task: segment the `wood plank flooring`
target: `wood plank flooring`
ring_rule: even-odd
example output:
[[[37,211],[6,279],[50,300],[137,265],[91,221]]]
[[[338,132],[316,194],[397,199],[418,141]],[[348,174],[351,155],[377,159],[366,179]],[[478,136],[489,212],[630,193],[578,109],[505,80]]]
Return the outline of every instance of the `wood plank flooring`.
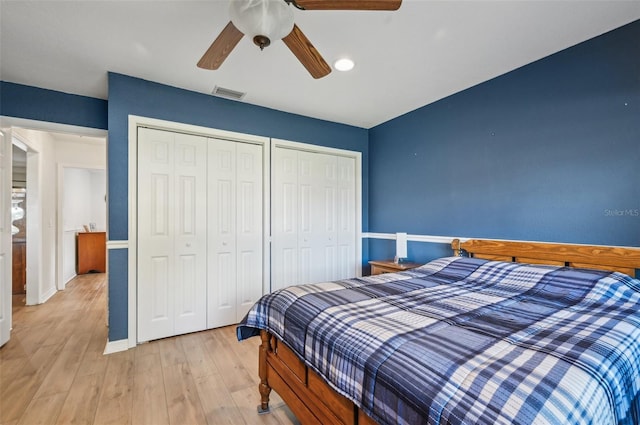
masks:
[[[106,274],[90,274],[77,277],[43,305],[24,307],[24,296],[14,296],[13,329],[10,341],[0,349],[0,425],[70,424],[147,424],[152,425],[175,424],[262,424],[287,425],[299,423],[281,399],[273,392],[271,398],[272,413],[258,416],[256,408],[259,403],[257,368],[259,337],[237,343],[234,326],[150,342],[124,352],[102,355],[107,339],[106,314]]]

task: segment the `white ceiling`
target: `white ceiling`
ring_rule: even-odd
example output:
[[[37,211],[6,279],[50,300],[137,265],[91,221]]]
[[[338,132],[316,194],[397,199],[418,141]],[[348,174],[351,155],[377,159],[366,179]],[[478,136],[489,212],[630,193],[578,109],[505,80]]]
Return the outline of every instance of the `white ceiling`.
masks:
[[[280,41],[260,52],[246,36],[217,72],[198,69],[196,63],[228,21],[228,1],[217,0],[143,1],[58,1],[0,0],[0,80],[107,99],[107,70],[209,94],[216,85],[247,93],[244,102],[317,118],[368,128],[640,18],[640,0],[482,1],[433,1],[405,0],[397,12],[295,11],[295,21],[329,63],[343,56],[351,57],[357,65],[350,73],[333,72],[323,79],[314,80]]]

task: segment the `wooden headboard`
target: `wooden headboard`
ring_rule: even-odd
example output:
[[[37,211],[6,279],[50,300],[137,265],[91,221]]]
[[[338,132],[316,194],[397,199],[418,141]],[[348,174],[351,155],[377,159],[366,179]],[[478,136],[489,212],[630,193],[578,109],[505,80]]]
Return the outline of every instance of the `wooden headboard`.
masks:
[[[552,243],[524,242],[473,239],[462,242],[456,238],[452,243],[453,250],[458,255],[463,249],[472,257],[493,260],[539,264],[544,264],[597,269],[621,272],[635,277],[636,269],[640,269],[640,248],[628,248],[604,246],[566,244]]]

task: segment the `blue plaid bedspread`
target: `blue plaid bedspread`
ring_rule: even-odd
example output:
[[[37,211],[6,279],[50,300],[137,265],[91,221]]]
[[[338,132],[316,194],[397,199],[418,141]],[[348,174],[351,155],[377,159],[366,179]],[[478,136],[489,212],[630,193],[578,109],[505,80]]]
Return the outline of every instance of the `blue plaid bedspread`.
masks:
[[[239,341],[258,334],[260,329],[266,329],[283,341],[340,393],[353,401],[379,424],[604,424],[640,424],[640,281],[618,273],[487,261],[469,258],[453,257],[439,259],[411,271],[324,283],[290,287],[264,296],[250,311],[237,328]]]

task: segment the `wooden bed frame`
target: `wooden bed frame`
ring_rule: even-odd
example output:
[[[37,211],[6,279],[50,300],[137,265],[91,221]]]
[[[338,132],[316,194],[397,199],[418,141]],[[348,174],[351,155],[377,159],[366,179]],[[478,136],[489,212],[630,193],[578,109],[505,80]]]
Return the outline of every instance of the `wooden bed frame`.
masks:
[[[266,331],[262,330],[261,335],[262,342],[259,348],[259,368],[261,404],[258,408],[260,413],[269,412],[269,395],[272,389],[278,393],[302,424],[333,424],[368,425],[376,423],[359,409],[355,404],[335,391],[318,375],[304,364],[291,349]],[[466,252],[468,256],[493,260],[587,268],[617,271],[633,276],[640,267],[640,248],[630,248],[599,246],[487,240],[474,239],[462,242],[456,239],[451,244],[456,256]]]

